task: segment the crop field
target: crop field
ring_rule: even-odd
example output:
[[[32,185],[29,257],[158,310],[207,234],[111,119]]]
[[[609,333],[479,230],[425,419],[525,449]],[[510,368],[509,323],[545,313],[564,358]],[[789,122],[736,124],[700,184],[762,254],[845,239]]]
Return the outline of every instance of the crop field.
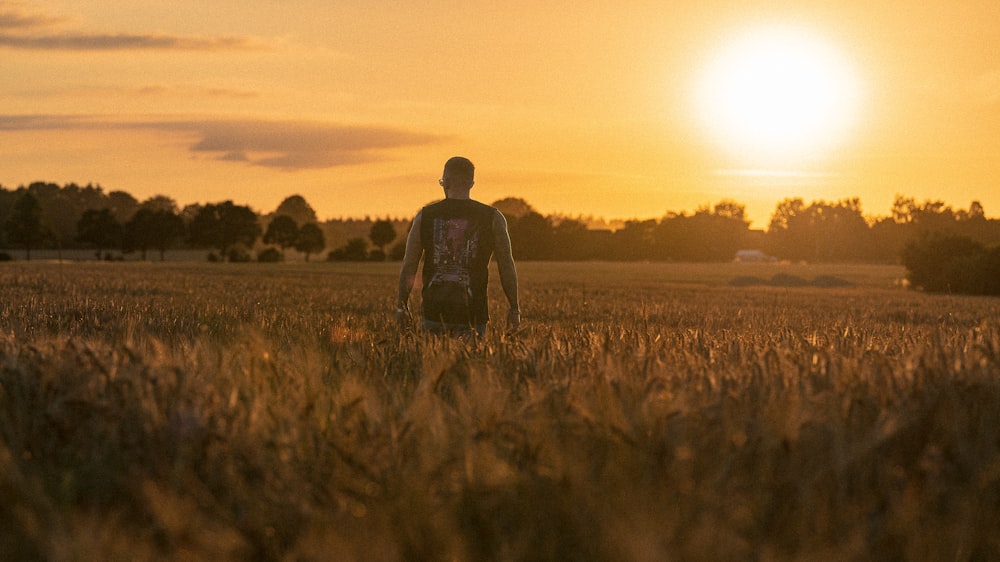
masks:
[[[923,294],[898,286],[902,268],[855,265],[519,263],[524,324],[517,333],[505,333],[500,283],[491,283],[494,324],[484,339],[466,342],[398,330],[393,320],[398,264],[11,263],[0,265],[0,557],[9,560],[663,561],[668,560],[985,560],[1000,554],[1000,299]],[[777,279],[786,282],[731,285],[733,279]]]

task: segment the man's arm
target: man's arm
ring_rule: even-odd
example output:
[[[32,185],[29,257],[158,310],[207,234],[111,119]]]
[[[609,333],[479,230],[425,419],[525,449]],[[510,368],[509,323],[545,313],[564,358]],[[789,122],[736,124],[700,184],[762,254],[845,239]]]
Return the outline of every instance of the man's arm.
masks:
[[[414,219],[407,238],[399,279],[397,301],[397,320],[402,325],[408,322],[409,318],[408,302],[410,293],[414,285],[418,267],[422,255],[421,226],[421,215],[419,211]]]
[[[494,246],[494,255],[496,256],[501,285],[510,307],[508,315],[508,327],[513,330],[518,328],[520,321],[520,315],[518,295],[518,278],[512,254],[511,244],[506,219],[498,210],[494,216],[493,224]]]

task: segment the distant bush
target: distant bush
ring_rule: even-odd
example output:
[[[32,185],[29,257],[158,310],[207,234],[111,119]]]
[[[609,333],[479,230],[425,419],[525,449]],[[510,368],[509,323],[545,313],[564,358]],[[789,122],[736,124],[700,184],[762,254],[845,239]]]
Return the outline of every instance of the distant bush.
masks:
[[[13,261],[14,258],[9,254],[5,252],[0,252],[0,262]]]
[[[913,286],[929,292],[944,292],[962,294],[991,295],[1000,295],[1000,247],[988,248],[968,237],[956,235],[945,235],[937,233],[923,236],[905,246],[902,256],[904,265],[907,269],[907,278]]]
[[[797,276],[782,273],[774,275],[770,280],[765,280],[755,276],[739,276],[729,281],[729,286],[740,287],[765,286],[784,287],[801,287],[808,286],[824,288],[846,287],[854,285],[850,281],[837,277],[829,275],[823,275],[815,277],[811,282]]]
[[[263,263],[273,263],[282,262],[284,258],[281,252],[277,248],[269,247],[260,251],[257,256],[257,261]]]
[[[729,281],[729,286],[741,287],[756,286],[766,284],[766,281],[756,276],[739,276]]]
[[[228,261],[234,263],[243,263],[252,261],[251,253],[245,249],[240,247],[236,247],[229,250],[227,257]]]
[[[853,283],[845,279],[829,275],[821,275],[814,278],[811,283],[812,286],[829,288],[853,286]]]
[[[363,238],[352,238],[346,245],[330,252],[327,257],[327,261],[368,261],[371,259],[368,249],[368,242]]]

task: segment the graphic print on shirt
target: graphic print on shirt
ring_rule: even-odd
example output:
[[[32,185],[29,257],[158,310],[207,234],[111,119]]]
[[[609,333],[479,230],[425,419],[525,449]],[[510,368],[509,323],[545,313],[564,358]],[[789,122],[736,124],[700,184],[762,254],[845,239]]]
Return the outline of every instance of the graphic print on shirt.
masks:
[[[433,247],[434,275],[428,285],[433,286],[439,284],[456,284],[462,287],[466,293],[471,295],[471,271],[470,267],[478,248],[478,234],[468,219],[460,218],[436,219],[433,226]]]

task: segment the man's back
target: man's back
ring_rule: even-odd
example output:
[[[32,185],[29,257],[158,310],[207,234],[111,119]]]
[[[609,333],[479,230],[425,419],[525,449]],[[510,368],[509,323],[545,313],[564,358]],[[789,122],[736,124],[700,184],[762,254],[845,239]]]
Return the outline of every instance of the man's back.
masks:
[[[501,285],[510,307],[507,318],[509,329],[516,330],[520,323],[517,275],[513,259],[506,219],[494,208],[472,200],[469,195],[474,183],[474,165],[465,157],[453,157],[446,162],[440,183],[447,199],[423,208],[415,217],[408,236],[399,278],[396,315],[401,326],[410,326],[409,295],[414,285],[420,260],[425,258],[422,272],[423,327],[430,333],[475,333],[481,336],[485,334],[488,318],[487,288],[489,263],[492,255],[496,256]]]
[[[497,211],[491,207],[470,199],[452,199],[448,198],[422,209],[421,237],[425,258],[422,273],[424,318],[446,324],[481,325],[488,321],[487,291],[488,265],[494,248],[493,223]]]

